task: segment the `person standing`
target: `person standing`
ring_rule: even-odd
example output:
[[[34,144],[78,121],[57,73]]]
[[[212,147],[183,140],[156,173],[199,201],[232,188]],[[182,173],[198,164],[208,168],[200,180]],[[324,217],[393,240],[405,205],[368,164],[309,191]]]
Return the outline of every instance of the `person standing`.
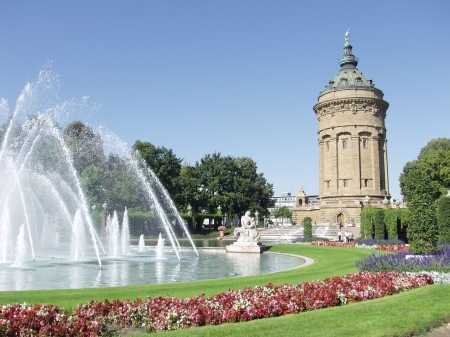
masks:
[[[349,242],[349,234],[348,230],[346,230],[345,235],[345,242]]]
[[[341,242],[342,240],[342,233],[339,229],[338,234],[338,241]]]

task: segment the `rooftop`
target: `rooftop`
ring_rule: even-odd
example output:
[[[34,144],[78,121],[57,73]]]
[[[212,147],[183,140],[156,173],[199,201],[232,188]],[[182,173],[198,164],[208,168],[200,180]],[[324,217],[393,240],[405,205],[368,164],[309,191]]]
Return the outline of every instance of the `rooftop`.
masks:
[[[328,85],[325,86],[325,90],[320,93],[319,97],[322,95],[332,91],[345,90],[349,89],[358,88],[366,90],[374,90],[378,91],[382,94],[381,90],[376,88],[372,80],[365,77],[356,67],[359,61],[357,57],[353,55],[352,50],[352,46],[349,41],[349,31],[347,31],[345,35],[344,54],[340,59],[339,62],[341,69],[340,71],[333,80],[329,81]]]

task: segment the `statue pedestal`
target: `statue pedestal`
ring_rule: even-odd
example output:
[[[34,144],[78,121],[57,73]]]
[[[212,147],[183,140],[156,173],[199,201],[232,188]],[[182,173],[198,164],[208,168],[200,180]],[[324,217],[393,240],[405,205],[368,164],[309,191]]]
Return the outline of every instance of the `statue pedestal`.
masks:
[[[263,253],[265,249],[266,251],[268,248],[267,246],[255,243],[251,243],[245,244],[235,242],[231,245],[227,245],[226,248],[226,252],[241,253]]]

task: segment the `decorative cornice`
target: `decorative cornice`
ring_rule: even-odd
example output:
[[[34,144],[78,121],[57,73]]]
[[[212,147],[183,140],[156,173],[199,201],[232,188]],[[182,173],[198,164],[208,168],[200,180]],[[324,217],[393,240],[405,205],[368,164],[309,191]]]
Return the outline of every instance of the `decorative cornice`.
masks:
[[[338,130],[344,128],[354,127],[356,125],[352,124],[347,124],[349,125],[345,125],[333,126],[320,129],[317,133],[319,135],[323,132],[329,130],[336,130],[332,133],[336,135],[339,133]],[[357,127],[372,127],[376,129],[378,133],[377,133],[377,135],[372,135],[370,139],[378,139],[378,135],[379,134],[384,134],[385,136],[387,128],[381,126],[373,125],[357,125]],[[348,131],[344,131],[349,133],[352,135],[354,135]],[[324,140],[319,139],[319,142]],[[357,138],[358,136],[351,136]],[[359,132],[363,132],[365,131],[361,131]]]
[[[322,102],[315,105],[313,108],[319,121],[328,114],[332,117],[339,113],[341,114],[351,112],[352,114],[356,114],[360,112],[365,113],[369,113],[382,119],[386,118],[386,111],[389,105],[388,103],[382,100],[376,99],[364,99],[351,98],[347,99],[341,99],[333,101]]]

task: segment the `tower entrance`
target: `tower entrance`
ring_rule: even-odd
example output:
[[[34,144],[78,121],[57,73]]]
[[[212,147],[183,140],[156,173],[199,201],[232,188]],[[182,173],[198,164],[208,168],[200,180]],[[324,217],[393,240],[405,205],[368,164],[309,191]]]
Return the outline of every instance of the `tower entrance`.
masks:
[[[340,213],[337,215],[336,222],[339,222],[341,225],[342,227],[345,223],[345,218],[344,214]]]

